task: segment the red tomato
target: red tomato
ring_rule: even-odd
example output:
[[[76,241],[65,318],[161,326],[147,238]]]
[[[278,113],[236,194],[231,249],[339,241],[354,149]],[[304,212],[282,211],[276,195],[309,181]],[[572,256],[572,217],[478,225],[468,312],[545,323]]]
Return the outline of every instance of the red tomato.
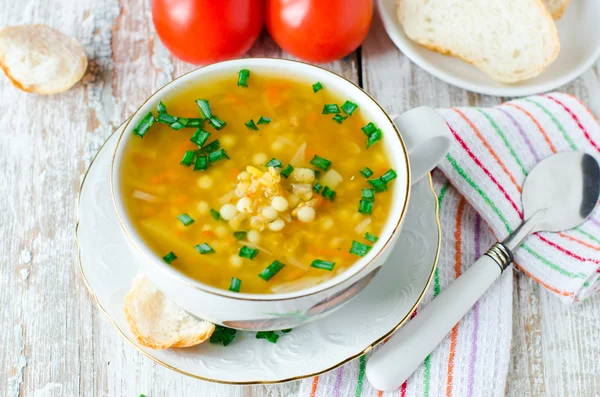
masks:
[[[373,9],[372,0],[267,0],[266,21],[267,27],[272,37],[281,48],[293,55],[304,60],[312,62],[329,62],[340,58],[354,51],[364,40],[371,24]]]
[[[237,57],[248,51],[258,36],[262,28],[264,19],[264,0],[152,0],[152,15],[154,24],[159,37],[172,54],[184,61],[195,64],[206,64]]]

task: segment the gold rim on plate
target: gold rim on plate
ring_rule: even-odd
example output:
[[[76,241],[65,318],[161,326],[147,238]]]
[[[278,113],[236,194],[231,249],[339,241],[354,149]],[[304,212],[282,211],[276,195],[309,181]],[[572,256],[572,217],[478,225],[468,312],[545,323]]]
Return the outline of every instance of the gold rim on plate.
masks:
[[[233,382],[208,378],[187,372],[173,366],[155,357],[140,347],[135,341],[131,340],[113,319],[100,303],[96,295],[92,289],[85,275],[81,260],[81,252],[78,239],[79,219],[79,209],[81,198],[81,193],[89,172],[99,154],[107,143],[118,130],[126,124],[127,120],[119,126],[105,141],[100,147],[90,163],[83,177],[77,198],[76,213],[75,241],[77,249],[77,259],[79,272],[89,293],[100,310],[104,314],[111,324],[122,336],[129,343],[141,353],[155,362],[174,371],[187,376],[205,381],[231,385],[255,385],[278,384],[302,379],[317,376],[334,369],[368,352],[378,344],[394,333],[397,330],[407,321],[420,303],[430,285],[437,267],[441,245],[441,226],[439,216],[438,196],[435,192],[432,179],[431,174],[428,175],[430,188],[435,200],[435,212],[438,234],[437,248],[433,265],[425,287],[414,304],[409,311],[400,321],[396,326],[361,351],[323,370],[309,374],[277,380],[264,380]]]

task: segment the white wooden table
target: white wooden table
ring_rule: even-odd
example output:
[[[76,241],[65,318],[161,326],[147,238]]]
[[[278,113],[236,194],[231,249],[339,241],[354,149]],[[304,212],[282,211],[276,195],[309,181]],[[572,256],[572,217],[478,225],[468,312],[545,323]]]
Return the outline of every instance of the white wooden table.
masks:
[[[81,177],[100,144],[148,95],[168,81],[194,68],[171,57],[153,34],[149,0],[17,0],[0,0],[0,28],[9,24],[46,23],[80,39],[91,62],[82,84],[61,95],[44,97],[18,92],[4,77],[0,77],[0,250],[2,257],[0,278],[0,395],[9,397],[26,396],[137,396],[144,392],[148,397],[171,396],[293,396],[298,388],[297,382],[279,386],[233,387],[215,385],[189,378],[157,365],[139,353],[117,333],[94,305],[78,273],[74,236],[76,197]],[[557,396],[588,397],[600,395],[600,295],[577,307],[568,308],[525,276],[515,276],[512,357],[506,390],[508,396]],[[392,45],[376,17],[370,33],[361,49],[344,60],[325,66],[364,86],[389,112],[401,112],[416,106],[494,105],[503,99],[477,95],[445,84],[416,67]],[[600,99],[600,61],[594,69],[562,89],[576,95],[598,112]],[[248,56],[285,56],[264,33]]]

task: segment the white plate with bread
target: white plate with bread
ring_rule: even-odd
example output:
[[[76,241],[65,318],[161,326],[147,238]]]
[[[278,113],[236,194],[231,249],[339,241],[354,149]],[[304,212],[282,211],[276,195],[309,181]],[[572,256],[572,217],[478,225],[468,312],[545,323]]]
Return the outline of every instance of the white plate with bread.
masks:
[[[122,127],[109,138],[92,163],[83,180],[78,203],[78,222],[76,233],[81,274],[92,297],[122,336],[141,352],[158,363],[184,374],[206,380],[231,384],[277,383],[316,375],[331,369],[363,354],[390,335],[406,321],[422,299],[433,277],[437,262],[441,238],[441,231],[437,214],[437,200],[429,177],[412,186],[412,196],[399,240],[380,273],[358,296],[333,314],[298,327],[287,333],[279,332],[277,343],[257,338],[256,333],[237,331],[234,340],[226,346],[210,342],[217,332],[214,325],[190,315],[171,301],[146,278],[139,275],[139,257],[122,232],[110,195],[110,175],[111,161]]]
[[[386,31],[396,46],[413,62],[436,77],[453,85],[482,94],[513,97],[531,95],[552,90],[573,80],[590,68],[600,55],[600,0],[506,0],[501,2],[490,0],[465,0],[461,1],[443,0],[378,0],[378,8]]]

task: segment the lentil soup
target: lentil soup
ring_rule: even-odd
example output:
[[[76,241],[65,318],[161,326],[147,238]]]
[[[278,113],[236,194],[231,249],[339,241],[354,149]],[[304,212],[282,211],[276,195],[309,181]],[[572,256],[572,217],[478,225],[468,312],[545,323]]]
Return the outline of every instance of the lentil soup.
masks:
[[[354,103],[321,83],[285,78],[244,69],[236,75],[227,75],[190,85],[176,95],[162,98],[158,108],[144,117],[132,131],[137,137],[128,141],[124,151],[121,184],[126,210],[134,226],[148,246],[168,264],[202,283],[229,291],[261,294],[290,292],[311,287],[344,272],[360,257],[367,254],[385,225],[392,205],[394,172],[382,139],[382,133]]]

